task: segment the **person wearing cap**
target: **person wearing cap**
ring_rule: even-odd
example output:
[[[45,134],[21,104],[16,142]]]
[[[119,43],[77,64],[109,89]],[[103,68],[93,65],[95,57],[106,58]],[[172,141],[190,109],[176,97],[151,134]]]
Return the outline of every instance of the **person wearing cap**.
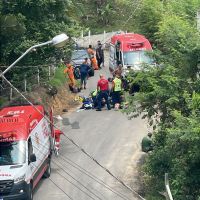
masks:
[[[112,95],[113,107],[116,107],[114,108],[119,109],[121,101],[122,84],[122,82],[119,75],[117,74],[112,82]]]
[[[101,65],[102,63],[104,67],[104,52],[102,48],[102,45],[100,41],[97,42],[96,56],[97,60],[98,68],[101,69]]]
[[[101,73],[100,78],[100,79],[97,84],[98,96],[98,107],[97,111],[101,111],[101,105],[102,107],[101,103],[103,98],[105,99],[107,105],[107,109],[109,110],[111,109],[110,106],[108,98],[109,96],[109,83],[107,79],[105,79],[105,78]]]
[[[153,150],[153,143],[151,137],[152,137],[152,133],[150,132],[148,132],[148,135],[143,138],[142,141],[141,145],[142,147],[142,151],[147,153],[148,152]]]

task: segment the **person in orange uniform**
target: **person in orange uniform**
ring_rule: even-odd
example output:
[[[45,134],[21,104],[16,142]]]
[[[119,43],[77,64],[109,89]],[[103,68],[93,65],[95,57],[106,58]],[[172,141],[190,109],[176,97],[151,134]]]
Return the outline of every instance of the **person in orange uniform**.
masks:
[[[66,63],[66,69],[65,67],[64,72],[65,76],[67,73],[70,81],[69,84],[73,89],[75,85],[75,84],[74,69],[72,65],[71,66],[70,61],[66,61],[65,65]]]
[[[90,61],[91,59],[91,64],[94,70],[98,70],[98,68],[97,61],[95,56],[95,52],[92,48],[92,45],[89,45],[89,49],[88,47],[87,51],[89,55]]]

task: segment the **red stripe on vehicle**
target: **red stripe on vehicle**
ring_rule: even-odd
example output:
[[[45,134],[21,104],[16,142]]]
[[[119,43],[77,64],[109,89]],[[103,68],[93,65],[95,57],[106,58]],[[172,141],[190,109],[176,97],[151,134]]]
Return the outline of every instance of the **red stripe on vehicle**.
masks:
[[[38,175],[36,179],[34,180],[33,184],[33,188],[35,188],[35,187],[40,180],[43,175],[45,172],[48,166],[48,165],[47,163]]]

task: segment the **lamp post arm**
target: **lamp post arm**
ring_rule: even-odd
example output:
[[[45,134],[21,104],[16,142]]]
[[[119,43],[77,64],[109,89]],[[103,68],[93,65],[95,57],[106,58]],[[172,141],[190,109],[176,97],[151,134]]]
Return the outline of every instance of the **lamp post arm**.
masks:
[[[51,42],[53,41],[49,41],[39,44],[33,46],[28,49],[14,62],[0,74],[0,77],[4,76],[7,71],[8,71],[17,63],[28,53],[33,49],[39,47],[49,44],[53,43]]]

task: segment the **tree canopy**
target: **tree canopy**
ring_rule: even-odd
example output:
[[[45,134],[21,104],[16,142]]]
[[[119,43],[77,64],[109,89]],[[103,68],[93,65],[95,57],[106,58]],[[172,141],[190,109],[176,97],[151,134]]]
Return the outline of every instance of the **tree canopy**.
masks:
[[[142,70],[135,72],[131,72],[128,77],[132,84],[140,84],[140,92],[129,96],[129,109],[126,111],[134,116],[142,115],[149,120],[149,124],[153,129],[153,137],[155,146],[153,152],[149,155],[144,168],[146,188],[146,198],[154,200],[161,198],[157,191],[164,191],[164,173],[168,172],[170,177],[170,185],[175,200],[196,200],[200,198],[200,108],[200,33],[196,27],[196,14],[200,7],[200,0],[125,0],[55,0],[0,0],[1,29],[0,42],[1,40],[0,65],[8,66],[28,48],[33,45],[38,43],[47,41],[60,33],[64,32],[71,36],[76,36],[79,32],[80,28],[89,28],[96,33],[104,29],[109,30],[127,30],[143,34],[151,41],[154,46],[154,51],[152,54],[157,66],[143,66]],[[55,57],[58,59],[62,57],[69,48],[68,46],[61,50],[57,50],[51,47],[44,47],[30,53],[18,64],[22,65],[36,65],[52,62],[49,58]],[[20,74],[24,73],[23,69],[18,69],[18,76],[11,74],[17,81],[20,80]],[[30,69],[29,73],[34,72]]]
[[[67,33],[69,36],[76,35],[76,31],[79,27],[77,23],[73,18],[69,17],[68,10],[70,7],[70,1],[64,0],[19,0],[4,0],[0,2],[1,25],[1,30],[2,30],[0,38],[1,42],[1,65],[8,65],[14,61],[21,54],[28,48],[33,45],[39,43],[47,41],[51,39],[55,36],[63,32]],[[55,54],[56,50],[50,47],[45,47],[29,54],[21,61],[21,64],[27,64],[31,65],[38,64],[44,64],[48,58]]]
[[[199,76],[200,72],[200,33],[196,27],[196,15],[197,11],[200,7],[200,2],[197,0],[189,1],[185,0],[177,1],[160,1],[144,0],[135,19],[138,25],[138,30],[147,35],[155,45],[153,56],[157,64],[155,67],[144,66],[143,70],[137,72],[133,72],[129,75],[129,79],[134,83],[140,84],[140,91],[129,98],[130,107],[128,112],[136,116],[142,114],[144,118],[148,118],[149,124],[153,127],[155,148],[149,156],[145,165],[144,170],[148,191],[150,195],[146,199],[160,199],[158,191],[164,191],[164,173],[168,172],[170,175],[170,180],[171,188],[174,198],[178,200],[180,199],[195,200],[200,198],[200,152],[199,148],[200,138],[200,80]]]

